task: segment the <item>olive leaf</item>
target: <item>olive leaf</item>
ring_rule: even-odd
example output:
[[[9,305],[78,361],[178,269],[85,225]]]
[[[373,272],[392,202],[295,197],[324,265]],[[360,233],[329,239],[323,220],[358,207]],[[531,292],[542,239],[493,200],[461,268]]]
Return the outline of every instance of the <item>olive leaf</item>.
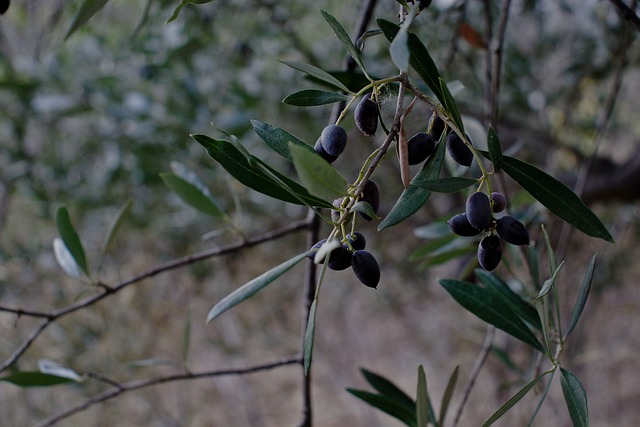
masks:
[[[305,90],[302,90],[291,94],[284,98],[282,102],[288,105],[310,107],[308,106],[315,106],[329,104],[348,100],[350,97],[341,93],[312,89]]]

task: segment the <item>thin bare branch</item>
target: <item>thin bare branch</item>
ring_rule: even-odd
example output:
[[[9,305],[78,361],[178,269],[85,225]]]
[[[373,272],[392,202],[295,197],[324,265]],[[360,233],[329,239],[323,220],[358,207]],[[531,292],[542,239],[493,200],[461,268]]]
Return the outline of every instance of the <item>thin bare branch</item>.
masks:
[[[635,26],[637,31],[640,31],[640,17],[636,14],[634,10],[635,6],[635,2],[633,2],[633,8],[628,6],[621,0],[609,0],[614,6],[618,8],[623,17],[630,22]]]
[[[462,400],[458,406],[454,420],[451,427],[456,427],[462,414],[464,407],[482,367],[491,349],[495,333],[495,326],[489,325],[486,333],[485,340],[476,360],[468,381],[463,391]]]
[[[168,271],[187,266],[212,257],[226,255],[248,247],[253,246],[285,236],[292,232],[307,228],[309,224],[308,219],[293,222],[281,228],[269,231],[254,237],[248,238],[238,242],[196,253],[161,264],[143,273],[126,280],[122,281],[111,287],[103,286],[101,292],[86,298],[76,303],[44,315],[38,312],[33,312],[34,317],[47,317],[46,321],[36,328],[29,336],[16,350],[13,354],[0,365],[0,373],[12,365],[31,345],[36,338],[53,322],[64,316],[93,305],[129,286]],[[0,311],[15,312],[20,310],[16,309],[0,308]],[[21,310],[23,314],[29,315],[27,310]]]
[[[244,375],[272,369],[283,366],[303,363],[301,357],[298,355],[271,362],[245,368],[216,370],[193,373],[190,372],[163,376],[142,380],[133,381],[125,383],[115,383],[113,388],[84,401],[77,405],[69,409],[47,419],[36,425],[36,427],[45,427],[52,426],[64,419],[68,418],[85,410],[95,405],[117,397],[125,393],[136,390],[161,384],[190,380],[224,376]]]

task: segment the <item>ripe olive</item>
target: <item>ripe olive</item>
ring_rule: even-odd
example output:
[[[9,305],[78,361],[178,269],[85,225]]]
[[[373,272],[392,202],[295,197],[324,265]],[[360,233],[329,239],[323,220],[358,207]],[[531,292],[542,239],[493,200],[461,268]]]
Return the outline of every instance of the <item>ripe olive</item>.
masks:
[[[367,286],[373,288],[377,288],[380,280],[380,270],[378,262],[372,254],[364,250],[357,250],[352,254],[351,265],[355,274],[362,283]]]
[[[337,158],[345,149],[347,142],[347,133],[341,126],[335,125],[329,125],[324,128],[320,136],[320,142],[325,152],[331,156]]]
[[[378,106],[376,102],[371,99],[371,93],[364,95],[364,96],[355,109],[354,117],[356,125],[366,136],[373,136],[376,131],[378,123]]]
[[[434,150],[435,144],[434,138],[431,135],[421,132],[416,134],[407,141],[408,155],[408,165],[415,165],[424,162]]]
[[[488,271],[492,271],[496,269],[501,260],[502,254],[502,248],[500,238],[495,235],[489,235],[482,238],[479,245],[477,255],[480,266]]]
[[[463,236],[474,236],[478,235],[481,231],[470,224],[467,218],[466,213],[462,213],[455,215],[447,221],[447,223],[452,232],[458,235]]]
[[[496,231],[499,236],[507,242],[516,245],[529,245],[529,235],[526,226],[520,221],[514,217],[509,215],[506,215],[497,220],[496,227]]]
[[[506,199],[504,195],[502,193],[498,192],[493,192],[492,195],[492,209],[494,213],[498,213],[503,211],[506,207]]]
[[[484,230],[490,223],[492,219],[492,215],[490,203],[488,196],[482,192],[475,192],[469,196],[466,202],[466,211],[465,209],[466,216],[470,224],[475,228],[479,230]]]
[[[447,138],[447,150],[452,159],[459,164],[465,166],[469,167],[471,165],[473,158],[473,154],[463,141],[455,132],[450,132]]]
[[[333,156],[326,152],[323,147],[320,138],[319,138],[316,143],[314,147],[314,150],[323,158],[329,163],[333,163],[338,157],[337,156]]]

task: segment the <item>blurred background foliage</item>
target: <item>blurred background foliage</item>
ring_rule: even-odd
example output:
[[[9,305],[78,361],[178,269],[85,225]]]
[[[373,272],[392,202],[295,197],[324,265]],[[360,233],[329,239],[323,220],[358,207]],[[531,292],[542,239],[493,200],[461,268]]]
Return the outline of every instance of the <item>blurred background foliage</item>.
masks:
[[[115,212],[131,198],[133,211],[101,275],[106,282],[122,279],[166,260],[235,239],[224,227],[185,205],[166,188],[157,174],[169,171],[174,160],[195,171],[246,234],[251,235],[305,217],[306,209],[273,201],[236,183],[188,136],[196,132],[222,138],[226,132],[236,135],[251,152],[293,175],[251,130],[250,118],[279,126],[312,145],[329,117],[329,108],[296,108],[280,103],[292,91],[316,86],[277,59],[310,63],[328,70],[341,70],[345,53],[317,10],[329,10],[349,31],[355,24],[360,2],[235,0],[184,7],[178,19],[165,25],[178,1],[110,2],[84,27],[64,42],[63,38],[81,1],[27,0],[13,3],[0,22],[0,297],[3,305],[46,310],[67,304],[93,290],[67,277],[56,264],[51,243],[56,234],[53,217],[56,205],[65,202],[92,261]],[[298,350],[302,310],[300,285],[294,276],[284,280],[280,292],[265,293],[213,325],[202,325],[209,307],[232,289],[291,255],[305,250],[301,234],[157,278],[61,322],[19,361],[20,368],[33,369],[42,356],[84,370],[101,372],[122,380],[176,368],[169,364],[141,369],[127,363],[139,359],[179,360],[182,330],[187,318],[193,318],[191,366],[239,365],[294,353]],[[423,362],[436,390],[442,390],[454,359],[468,373],[484,333],[483,325],[466,315],[435,286],[435,278],[456,275],[455,264],[418,270],[406,257],[422,243],[412,230],[461,209],[462,197],[440,195],[395,232],[375,234],[375,224],[363,226],[384,267],[381,290],[371,296],[345,276],[335,274],[321,310],[316,367],[317,425],[392,425],[392,421],[341,392],[360,381],[356,368],[362,365],[397,375],[397,382],[412,390],[415,366]],[[628,28],[609,2],[592,0],[514,0],[505,44],[499,136],[507,148],[572,184],[579,166],[593,150],[595,122],[610,89]],[[590,398],[593,425],[629,425],[640,416],[636,406],[640,392],[623,374],[640,366],[631,356],[640,350],[637,283],[637,203],[633,200],[603,204],[593,203],[618,242],[614,247],[573,234],[564,279],[571,284],[594,251],[604,251],[597,275],[599,298],[588,307],[580,342],[571,353]],[[297,371],[287,368],[255,378],[239,378],[175,385],[134,393],[69,420],[67,425],[120,425],[124,418],[140,425],[293,425],[299,414]],[[461,31],[461,23],[483,35],[485,2],[492,8],[496,22],[500,2],[439,0],[417,18],[414,29],[425,42],[444,75],[460,89],[457,93],[472,139],[481,143],[485,51]],[[638,86],[639,48],[631,44],[623,85],[600,153],[611,173],[636,153],[640,132]],[[0,385],[0,407],[11,425],[26,425],[104,388],[103,383],[53,390],[24,391]],[[467,426],[485,417],[509,395],[503,387],[516,379],[496,360],[483,378],[487,393],[478,392],[465,412]],[[335,164],[351,180],[375,143],[357,135],[350,120],[345,121],[353,151]],[[0,354],[7,357],[35,323],[4,314],[0,318]],[[402,189],[395,161],[388,161],[373,175],[383,192],[382,214],[390,209]],[[384,76],[395,73],[384,42],[379,37],[366,40],[365,59],[373,75]],[[390,0],[379,3],[375,16],[395,20],[397,4]],[[557,233],[560,226],[535,206],[533,216]],[[409,126],[424,131],[429,111],[418,111]],[[542,417],[568,419],[561,405],[550,407]],[[523,209],[531,201],[513,189],[512,206]],[[531,412],[525,409],[512,415],[510,426]],[[603,351],[624,342],[620,351]]]

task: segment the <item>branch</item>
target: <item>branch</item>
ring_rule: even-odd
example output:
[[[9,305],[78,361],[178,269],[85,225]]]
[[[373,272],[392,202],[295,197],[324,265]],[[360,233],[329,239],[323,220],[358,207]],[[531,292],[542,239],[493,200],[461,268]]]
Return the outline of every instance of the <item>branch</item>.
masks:
[[[491,349],[495,333],[495,326],[489,325],[486,333],[485,340],[473,368],[468,382],[464,390],[462,399],[457,409],[455,417],[451,427],[456,427],[462,414],[464,407],[473,387],[483,365]]]
[[[161,384],[189,380],[193,380],[213,377],[226,376],[243,375],[272,369],[278,367],[295,364],[301,364],[302,360],[300,356],[294,356],[276,361],[239,369],[228,369],[190,373],[190,372],[157,377],[149,379],[133,381],[125,383],[114,383],[113,388],[102,393],[94,396],[71,408],[47,419],[36,425],[36,427],[46,427],[54,425],[60,421],[83,411],[95,405],[117,397],[127,392]]]
[[[619,11],[625,19],[631,22],[635,26],[638,31],[640,31],[640,19],[633,9],[628,6],[621,0],[608,0],[616,7],[617,7]]]
[[[126,280],[122,281],[111,287],[103,285],[102,292],[84,299],[76,303],[54,311],[48,314],[17,309],[0,307],[0,311],[8,312],[36,317],[47,317],[46,321],[36,328],[31,334],[18,348],[13,354],[0,365],[0,373],[15,363],[18,358],[28,349],[33,342],[50,324],[63,317],[74,312],[91,306],[129,286],[167,271],[171,271],[212,257],[224,255],[282,237],[292,232],[309,227],[309,219],[293,222],[279,229],[273,230],[251,238],[217,248],[207,250],[170,261],[159,265],[143,273]]]

